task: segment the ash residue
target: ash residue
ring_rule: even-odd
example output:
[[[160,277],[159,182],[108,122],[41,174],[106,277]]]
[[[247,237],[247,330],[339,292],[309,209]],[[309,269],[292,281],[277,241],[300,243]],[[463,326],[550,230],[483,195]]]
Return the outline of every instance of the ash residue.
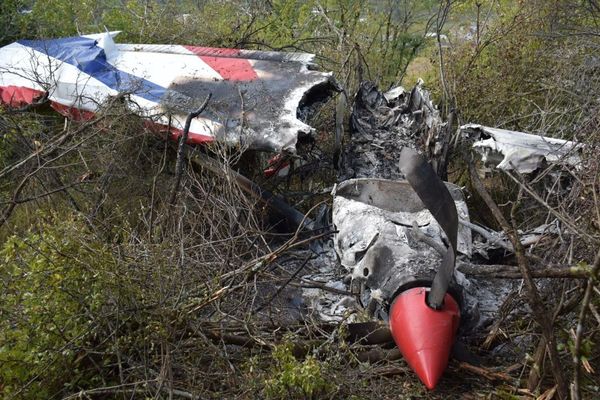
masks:
[[[421,81],[409,93],[399,86],[385,93],[380,92],[373,82],[362,82],[356,97],[350,121],[351,131],[349,141],[345,146],[343,166],[339,181],[348,179],[366,177],[370,178],[403,179],[403,174],[399,171],[398,158],[402,147],[419,148],[428,141],[431,131],[438,131],[445,125],[429,98],[429,94],[423,89]]]

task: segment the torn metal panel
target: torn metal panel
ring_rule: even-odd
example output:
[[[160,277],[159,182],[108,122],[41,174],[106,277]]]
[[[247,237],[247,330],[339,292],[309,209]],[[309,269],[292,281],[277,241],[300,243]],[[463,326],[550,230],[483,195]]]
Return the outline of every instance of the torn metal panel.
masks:
[[[481,156],[484,163],[503,170],[515,170],[520,173],[529,173],[541,167],[544,163],[566,165],[577,167],[581,163],[580,152],[582,145],[575,142],[519,132],[488,127],[475,124],[468,124],[460,127],[461,132],[466,138],[474,140],[473,147]]]
[[[332,74],[311,70],[314,55],[301,53],[283,53],[173,45],[150,45],[116,44],[112,39],[118,32],[48,40],[22,40],[0,48],[0,96],[3,103],[15,106],[31,103],[46,92],[53,106],[66,113],[71,110],[93,114],[108,97],[127,93],[131,109],[159,125],[165,126],[171,123],[173,136],[178,136],[183,128],[187,114],[196,109],[208,93],[212,93],[212,99],[204,114],[192,121],[188,138],[191,143],[201,143],[217,139],[230,144],[257,149],[294,152],[298,135],[310,135],[314,130],[298,117],[315,101],[320,102],[335,86]]]

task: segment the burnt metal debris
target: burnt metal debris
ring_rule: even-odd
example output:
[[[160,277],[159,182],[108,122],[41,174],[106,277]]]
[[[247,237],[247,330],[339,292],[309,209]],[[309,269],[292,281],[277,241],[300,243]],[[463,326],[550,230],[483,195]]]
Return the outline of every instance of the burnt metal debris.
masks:
[[[459,187],[442,182],[433,166],[418,152],[432,148],[435,163],[443,164],[446,153],[436,141],[442,139],[444,124],[420,82],[409,92],[399,87],[383,95],[372,83],[362,83],[353,110],[350,137],[341,172],[341,181],[333,191],[333,223],[337,233],[334,238],[334,247],[351,283],[358,283],[360,296],[370,313],[388,321],[394,340],[409,364],[428,388],[433,390],[446,367],[462,313],[471,324],[477,307],[461,284],[456,284],[455,267],[459,238],[459,216],[468,221],[468,211]],[[460,241],[463,252],[470,254],[470,230],[462,229]]]
[[[359,178],[346,181],[338,185],[334,194],[333,213],[333,222],[338,232],[333,242],[342,266],[352,279],[365,285],[364,299],[366,303],[373,301],[387,306],[399,292],[416,285],[431,284],[443,258],[436,249],[419,238],[423,235],[442,248],[445,254],[448,250],[444,243],[446,236],[443,229],[415,192],[407,181]],[[463,218],[468,218],[468,211],[463,195],[458,187],[448,183],[447,187],[459,215]],[[470,254],[471,235],[469,230],[461,227],[458,232],[457,249],[464,254]],[[453,283],[450,288],[458,298],[463,297],[461,287]]]
[[[387,308],[398,292],[420,283],[430,284],[448,246],[447,236],[407,182],[398,162],[402,148],[421,149],[439,164],[444,163],[442,151],[430,151],[442,148],[446,139],[441,136],[446,127],[421,83],[410,91],[398,88],[382,94],[373,83],[365,82],[357,93],[351,119],[351,132],[344,149],[338,184],[333,192],[332,222],[338,232],[334,239],[334,247],[321,256],[317,273],[306,275],[304,279],[319,282],[332,288],[354,292],[354,296],[338,295],[313,288],[304,290],[305,301],[316,318],[326,321],[354,320],[352,315],[365,309],[372,315],[386,321],[388,317]],[[461,310],[461,333],[474,333],[493,322],[504,298],[514,289],[515,282],[505,281],[499,286],[496,280],[475,276],[467,277],[456,269],[449,290],[459,302]],[[468,265],[472,257],[487,259],[489,251],[513,252],[502,234],[470,222],[467,204],[462,189],[452,184],[446,183],[458,213],[459,223],[457,241],[457,265]],[[547,227],[541,231],[532,231],[530,236],[535,240],[553,230]],[[330,255],[334,250],[338,262]],[[523,237],[524,244],[532,238]]]
[[[439,252],[449,253],[443,293],[447,287],[460,302],[465,319],[470,326],[477,320],[476,299],[465,291],[464,278],[460,272],[452,272],[456,250],[468,258],[472,252],[471,230],[463,225],[446,228],[457,233],[454,246],[448,246],[448,236],[414,189],[405,176],[407,163],[400,164],[402,149],[436,148],[435,142],[445,125],[420,81],[410,92],[399,87],[382,94],[372,82],[364,82],[357,93],[351,117],[350,136],[345,146],[338,184],[334,190],[332,221],[337,232],[334,241],[334,248],[344,272],[335,279],[329,276],[329,280],[342,285],[344,281],[349,290],[358,288],[362,304],[374,315],[387,320],[387,308],[398,293],[413,286],[422,285],[430,286],[443,259]],[[458,218],[469,221],[468,209],[460,188],[447,183],[449,202],[445,207],[456,210]],[[328,309],[325,305],[331,295],[312,298],[321,303],[316,306],[329,317],[348,311],[338,305],[342,300],[330,301],[332,308]],[[433,180],[423,183],[424,188],[431,187]],[[441,163],[446,162],[439,157],[435,161]]]
[[[446,162],[442,150],[444,146],[440,134],[446,126],[429,97],[429,93],[423,88],[423,82],[419,81],[410,92],[401,87],[394,88],[384,93],[378,90],[375,84],[367,81],[362,83],[356,95],[350,119],[351,137],[344,150],[344,163],[338,181],[353,178],[365,178],[404,179],[398,162],[401,149],[405,147],[424,150],[430,162],[435,165]]]
[[[448,237],[407,182],[399,162],[402,148],[420,149],[434,166],[445,163],[443,149],[448,139],[443,135],[447,128],[420,81],[410,92],[399,87],[382,94],[372,82],[363,82],[356,96],[351,116],[350,136],[344,148],[338,183],[333,192],[332,222],[338,232],[334,239],[334,249],[342,269],[321,267],[321,272],[306,277],[326,282],[333,287],[358,292],[360,302],[329,294],[321,296],[310,289],[308,298],[313,307],[324,320],[341,320],[364,307],[372,314],[386,321],[388,306],[398,292],[420,283],[430,284],[448,247]],[[460,127],[461,134],[474,142],[475,151],[486,154],[498,167],[528,173],[550,163],[577,168],[581,146],[574,142],[471,124]],[[504,297],[513,290],[513,282],[504,281],[500,286],[494,280],[473,276],[466,278],[460,271],[454,271],[454,281],[448,288],[461,304],[462,332],[472,332],[493,322]],[[457,264],[468,265],[472,257],[482,260],[488,259],[490,251],[512,253],[513,249],[503,233],[472,223],[469,219],[468,207],[461,188],[446,182],[458,213]],[[555,221],[523,233],[522,244],[526,246],[556,231]]]

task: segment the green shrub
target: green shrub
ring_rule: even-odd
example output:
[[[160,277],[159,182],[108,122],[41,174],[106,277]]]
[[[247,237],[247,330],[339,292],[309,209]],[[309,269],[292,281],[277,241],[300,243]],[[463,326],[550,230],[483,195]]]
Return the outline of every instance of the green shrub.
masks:
[[[80,350],[92,338],[94,322],[92,315],[99,312],[103,294],[99,286],[103,263],[111,262],[107,250],[85,233],[86,226],[76,218],[39,215],[40,223],[25,236],[9,238],[0,249],[0,279],[2,286],[0,309],[0,366],[0,396],[23,398],[47,398],[59,391],[66,385],[93,379],[93,375],[85,372],[86,353]]]
[[[331,383],[326,380],[323,369],[324,365],[319,362],[315,357],[310,355],[303,361],[297,360],[292,353],[293,346],[289,341],[276,347],[273,352],[273,357],[276,363],[271,372],[272,377],[265,380],[265,393],[267,398],[276,399],[282,398],[305,399],[319,398],[333,389]]]

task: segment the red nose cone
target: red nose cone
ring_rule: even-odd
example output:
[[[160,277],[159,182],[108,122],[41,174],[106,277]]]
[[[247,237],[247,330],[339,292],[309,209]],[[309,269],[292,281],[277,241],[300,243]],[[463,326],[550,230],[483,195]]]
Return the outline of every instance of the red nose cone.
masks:
[[[395,342],[408,363],[428,389],[434,389],[447,366],[451,350],[459,324],[460,314],[458,304],[448,293],[445,297],[442,310],[433,310],[426,303],[426,297],[427,289],[422,287],[416,287],[401,293],[393,302],[390,312],[390,328]]]

